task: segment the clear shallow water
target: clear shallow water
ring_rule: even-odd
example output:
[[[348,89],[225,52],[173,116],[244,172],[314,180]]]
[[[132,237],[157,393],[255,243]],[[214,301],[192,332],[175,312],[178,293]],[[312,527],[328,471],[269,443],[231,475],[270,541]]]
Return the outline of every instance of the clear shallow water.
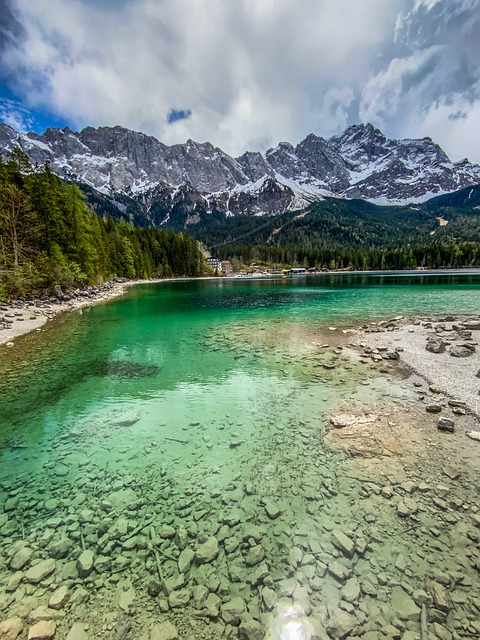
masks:
[[[362,483],[342,474],[345,455],[331,450],[323,443],[328,414],[343,400],[367,403],[390,402],[409,408],[417,402],[413,389],[402,386],[394,374],[376,372],[340,350],[319,350],[313,343],[331,341],[325,326],[357,326],[366,320],[400,315],[478,313],[480,309],[480,279],[479,275],[443,276],[323,276],[294,279],[175,282],[135,287],[121,300],[58,318],[42,333],[24,337],[0,362],[0,456],[0,502],[6,510],[0,530],[3,555],[23,536],[34,554],[25,568],[49,556],[50,545],[67,536],[73,545],[39,586],[21,582],[16,589],[0,593],[0,605],[10,616],[20,601],[46,605],[54,587],[65,583],[76,596],[56,637],[65,637],[72,620],[101,621],[90,632],[94,638],[108,637],[115,622],[127,613],[137,636],[162,619],[174,619],[183,637],[236,637],[238,622],[220,611],[233,598],[241,598],[250,616],[276,637],[290,637],[284,615],[298,616],[306,635],[310,624],[328,625],[338,606],[363,634],[393,623],[403,631],[418,628],[417,609],[403,616],[391,602],[394,587],[401,588],[405,601],[438,570],[466,570],[469,563],[450,558],[451,540],[430,548],[429,537],[389,539],[406,528],[386,501]],[[215,560],[180,571],[176,562],[184,544],[194,552],[212,535],[220,542]],[[344,531],[358,546],[353,557],[345,557],[332,542],[332,529]],[[100,559],[86,578],[79,578],[75,562],[84,547]],[[424,510],[442,537],[453,524],[436,517],[429,503]],[[348,579],[363,585],[357,597],[348,599],[341,595]],[[331,574],[330,563],[339,561],[348,571],[343,580]],[[149,584],[156,581],[163,587],[159,595],[149,595]],[[6,565],[0,574],[5,586],[14,572]],[[473,603],[463,612],[468,630]],[[398,555],[406,558],[406,567],[399,574]],[[386,585],[375,578],[380,569],[386,574]],[[450,630],[457,620],[437,621]],[[153,548],[160,554],[161,579]],[[206,585],[209,601],[199,587]]]

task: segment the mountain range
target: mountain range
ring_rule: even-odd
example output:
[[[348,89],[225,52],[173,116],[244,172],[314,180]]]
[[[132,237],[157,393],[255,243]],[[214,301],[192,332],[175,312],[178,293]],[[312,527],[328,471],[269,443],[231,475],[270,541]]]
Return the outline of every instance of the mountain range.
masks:
[[[285,141],[264,153],[248,151],[235,159],[208,142],[200,143],[189,140],[185,143],[168,146],[153,137],[121,127],[87,127],[77,133],[68,128],[49,128],[41,135],[31,132],[23,134],[2,123],[0,127],[0,153],[5,157],[12,148],[19,146],[34,164],[48,163],[55,173],[82,186],[91,205],[100,212],[108,212],[134,220],[137,224],[170,225],[177,227],[193,227],[211,214],[253,216],[274,214],[302,209],[310,203],[329,197],[366,200],[379,204],[399,204],[423,202],[434,196],[480,184],[480,166],[467,161],[451,162],[443,150],[429,138],[392,140],[370,124],[352,125],[343,134],[327,139],[311,134],[295,146]]]

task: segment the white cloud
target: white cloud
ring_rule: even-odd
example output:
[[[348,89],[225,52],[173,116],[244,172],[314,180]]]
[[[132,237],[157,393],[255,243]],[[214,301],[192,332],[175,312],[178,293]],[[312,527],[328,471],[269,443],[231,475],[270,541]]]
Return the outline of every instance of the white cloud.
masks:
[[[250,142],[276,143],[279,139],[298,140],[309,132],[324,133],[322,121],[326,122],[328,131],[340,131],[346,124],[345,107],[370,69],[370,61],[394,26],[398,9],[409,0],[368,0],[364,2],[303,0],[301,8],[295,0],[183,0],[138,0],[119,5],[73,0],[16,0],[16,5],[27,35],[23,47],[9,51],[7,59],[11,71],[23,69],[26,73],[18,74],[16,90],[37,107],[44,107],[80,127],[86,125],[119,124],[151,133],[167,143],[184,141],[186,137],[211,141],[231,153],[241,153]],[[165,118],[172,108],[191,110],[193,115],[187,120],[168,125]]]
[[[34,120],[30,112],[19,103],[12,100],[0,98],[0,121],[1,121],[10,126],[21,133],[25,133],[32,128],[34,124]]]
[[[295,143],[311,132],[328,137],[359,120],[380,125],[388,136],[403,137],[422,126],[421,137],[439,132],[437,139],[457,157],[466,153],[450,139],[449,128],[462,129],[476,112],[476,88],[480,57],[477,40],[480,0],[362,0],[301,0],[132,0],[126,2],[115,0],[12,0],[25,35],[21,46],[10,45],[3,55],[3,65],[16,83],[13,88],[30,106],[48,111],[78,127],[119,124],[151,134],[168,144],[194,139],[209,140],[232,154],[274,145],[281,139]],[[169,124],[166,117],[172,109],[191,111],[191,117]],[[449,120],[454,104],[466,112],[463,122]],[[480,150],[473,151],[473,159],[480,160]]]

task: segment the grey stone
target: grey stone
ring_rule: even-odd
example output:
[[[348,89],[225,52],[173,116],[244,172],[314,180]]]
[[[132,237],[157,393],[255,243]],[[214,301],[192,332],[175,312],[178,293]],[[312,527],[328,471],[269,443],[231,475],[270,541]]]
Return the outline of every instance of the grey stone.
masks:
[[[262,598],[263,603],[266,611],[272,611],[277,601],[277,597],[275,591],[268,587],[263,587],[261,592]]]
[[[182,608],[186,606],[189,602],[192,596],[191,590],[187,589],[177,590],[172,592],[169,596],[168,600],[170,607],[175,608]]]
[[[178,559],[178,567],[181,574],[185,573],[189,571],[193,561],[195,557],[195,552],[188,547],[183,549]]]
[[[47,550],[49,554],[52,558],[57,559],[65,558],[73,547],[73,541],[68,538],[63,538],[56,542],[52,542],[49,546]]]
[[[62,585],[53,593],[49,600],[48,604],[49,608],[58,610],[63,608],[69,598],[70,594],[70,591],[67,585]]]
[[[211,562],[217,557],[219,550],[218,540],[213,536],[211,536],[201,545],[197,548],[195,556],[195,561],[199,564],[206,564]]]
[[[475,347],[472,345],[455,345],[450,348],[450,355],[454,357],[459,357],[463,358],[472,356],[475,351]]]
[[[334,546],[338,549],[345,555],[350,558],[353,556],[355,550],[355,546],[352,540],[341,531],[339,530],[333,530],[331,536],[332,534],[332,542]]]
[[[32,567],[25,573],[24,580],[29,583],[36,584],[40,582],[54,572],[56,567],[54,559],[49,559],[41,562],[37,564]]]
[[[246,610],[246,605],[244,600],[240,597],[234,597],[229,601],[221,606],[221,612],[222,618],[226,624],[230,624],[234,626],[239,626],[241,617]]]
[[[352,570],[341,562],[339,561],[332,561],[328,566],[328,570],[331,575],[336,579],[341,582],[345,582],[349,578],[350,578],[352,574]]]
[[[93,551],[89,550],[84,550],[77,560],[76,565],[77,570],[80,578],[85,578],[89,576],[92,571],[94,567],[94,556]]]
[[[238,634],[240,640],[264,640],[265,633],[261,624],[252,618],[247,618],[249,619],[242,620],[239,627]]]
[[[407,517],[415,514],[418,510],[418,506],[416,502],[410,498],[405,497],[404,499],[400,500],[397,506],[397,514],[401,517]]]
[[[33,550],[25,546],[24,546],[15,553],[10,562],[10,568],[15,571],[23,569],[30,561],[33,555]]]
[[[352,615],[341,609],[337,608],[330,617],[327,626],[327,631],[331,637],[337,640],[341,640],[350,634],[357,624],[356,618]]]
[[[359,599],[360,595],[360,585],[358,579],[354,576],[347,581],[341,591],[342,597],[346,601],[351,603],[355,602]]]
[[[66,638],[66,640],[89,640],[89,636],[85,630],[85,623],[77,622],[72,625]]]
[[[255,545],[248,550],[246,557],[245,562],[247,566],[253,566],[258,564],[264,560],[265,556],[265,551],[261,545]]]
[[[392,607],[397,617],[403,621],[407,621],[418,622],[420,619],[420,609],[412,598],[405,592],[403,588],[399,586],[395,586],[392,590],[391,601]]]
[[[23,629],[23,621],[18,617],[12,617],[0,622],[0,640],[16,640],[18,636],[22,633]]]
[[[453,420],[443,417],[442,417],[438,419],[437,427],[439,430],[453,433],[454,432],[455,424]]]
[[[179,636],[176,628],[170,621],[166,621],[159,624],[155,624],[152,628],[150,633],[149,640],[178,640]]]

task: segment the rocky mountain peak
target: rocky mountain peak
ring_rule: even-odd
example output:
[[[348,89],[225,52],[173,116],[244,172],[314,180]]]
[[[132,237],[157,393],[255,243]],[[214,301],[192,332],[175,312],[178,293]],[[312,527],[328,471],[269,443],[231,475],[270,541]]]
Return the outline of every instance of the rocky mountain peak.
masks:
[[[151,136],[119,126],[107,127],[87,127],[76,133],[66,126],[62,129],[50,128],[41,135],[35,133],[19,134],[6,124],[0,124],[0,150],[4,157],[17,144],[27,153],[33,163],[48,162],[55,173],[87,185],[96,192],[118,201],[123,195],[135,200],[145,213],[146,219],[155,222],[168,218],[170,209],[179,207],[188,214],[199,208],[205,211],[219,210],[229,214],[248,214],[252,215],[276,213],[289,208],[299,208],[326,195],[361,198],[385,202],[419,201],[433,195],[480,183],[480,167],[464,160],[452,164],[442,149],[429,138],[397,140],[389,139],[371,124],[352,125],[342,134],[326,139],[311,132],[295,146],[288,142],[282,142],[265,153],[247,151],[235,159],[209,142],[199,142],[189,139],[186,143],[168,146]]]

